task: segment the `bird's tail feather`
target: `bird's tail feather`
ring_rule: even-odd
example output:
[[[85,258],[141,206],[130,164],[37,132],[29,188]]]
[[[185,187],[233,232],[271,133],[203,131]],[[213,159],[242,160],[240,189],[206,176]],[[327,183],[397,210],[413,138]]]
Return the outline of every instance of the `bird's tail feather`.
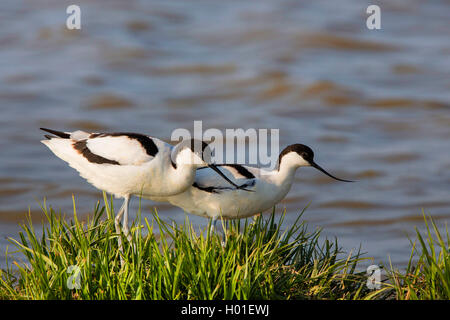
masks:
[[[63,132],[54,130],[53,129],[43,128],[39,128],[42,130],[50,133],[58,137],[66,139],[70,139],[70,133]],[[54,138],[53,136],[47,135],[43,135],[48,139]]]

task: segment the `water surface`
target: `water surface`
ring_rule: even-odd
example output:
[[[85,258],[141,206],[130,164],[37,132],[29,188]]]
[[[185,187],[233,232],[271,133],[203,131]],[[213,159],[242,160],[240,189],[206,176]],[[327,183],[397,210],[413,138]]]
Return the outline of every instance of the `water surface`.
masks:
[[[390,259],[395,265],[404,266],[410,255],[409,236],[414,237],[414,226],[422,226],[422,209],[435,217],[440,226],[450,218],[450,54],[449,1],[378,1],[382,11],[382,30],[369,31],[365,23],[368,1],[345,0],[335,4],[328,1],[236,1],[144,1],[78,0],[82,13],[82,31],[68,31],[65,27],[67,1],[6,1],[2,2],[0,19],[0,265],[4,264],[7,237],[18,237],[19,224],[29,212],[37,225],[43,218],[38,202],[46,198],[49,205],[71,215],[73,193],[80,213],[89,213],[102,196],[39,142],[42,137],[39,127],[70,130],[142,132],[167,140],[175,128],[193,129],[193,120],[203,120],[203,128],[279,128],[282,147],[294,143],[303,143],[313,148],[318,163],[338,177],[359,180],[352,184],[339,183],[310,168],[299,169],[290,194],[277,208],[288,210],[288,223],[308,204],[304,217],[312,228],[322,227],[324,237],[337,238],[345,251],[361,247],[376,263]],[[181,210],[167,205],[143,201],[144,212],[156,207],[165,218],[182,222],[185,216]],[[197,226],[207,225],[205,218],[191,217]],[[138,201],[132,201],[132,212],[137,210]]]

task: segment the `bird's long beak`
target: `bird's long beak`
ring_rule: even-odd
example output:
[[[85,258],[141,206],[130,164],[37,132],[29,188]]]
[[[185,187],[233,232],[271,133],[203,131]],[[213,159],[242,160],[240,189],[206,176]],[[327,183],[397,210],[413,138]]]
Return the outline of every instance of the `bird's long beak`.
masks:
[[[319,165],[312,161],[309,161],[310,165],[315,168],[332,178],[339,181],[348,182],[353,182],[355,181],[341,179],[336,177],[332,175],[326,171],[321,167]]]
[[[208,167],[212,169],[216,172],[223,178],[232,185],[238,189],[240,189],[251,192],[251,190],[248,190],[242,187],[237,185],[222,173],[218,167],[213,164],[208,164]]]

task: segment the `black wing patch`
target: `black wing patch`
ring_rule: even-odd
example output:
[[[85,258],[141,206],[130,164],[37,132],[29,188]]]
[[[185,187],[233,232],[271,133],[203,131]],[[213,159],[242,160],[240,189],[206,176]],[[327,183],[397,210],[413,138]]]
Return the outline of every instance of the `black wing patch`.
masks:
[[[231,167],[235,169],[241,175],[247,179],[251,179],[252,180],[240,186],[240,188],[245,188],[254,186],[256,182],[255,177],[250,171],[243,166],[238,164],[218,164],[215,166],[220,167]],[[221,191],[228,190],[236,190],[235,188],[231,187],[218,187],[210,186],[208,187],[200,186],[196,183],[195,182],[192,186],[200,190],[210,193],[220,193]],[[196,170],[199,170],[207,168],[209,167],[201,167]]]
[[[91,152],[87,146],[87,140],[81,140],[74,143],[73,142],[73,147],[89,161],[89,162],[99,164],[110,164],[119,165],[119,162],[102,157]]]
[[[223,165],[217,165],[220,166],[228,166],[233,168],[237,170],[239,174],[240,174],[243,176],[248,179],[254,179],[255,177],[250,171],[243,166],[238,164],[225,164]]]
[[[243,166],[238,164],[216,164],[216,167],[231,167],[237,170],[239,174],[246,178],[247,179],[254,179],[255,177],[250,171]],[[201,167],[196,170],[199,170],[207,168],[208,168],[206,165],[205,167]]]
[[[91,134],[89,138],[105,137],[112,136],[110,137],[126,136],[131,139],[134,139],[138,141],[144,149],[149,156],[153,156],[154,157],[158,152],[158,148],[154,142],[151,138],[145,135],[136,133],[124,133],[118,132],[120,133],[97,133]]]
[[[211,187],[204,187],[200,186],[196,183],[194,181],[194,184],[192,186],[200,190],[210,193],[218,193],[217,188]]]
[[[195,182],[192,186],[196,188],[205,192],[212,193],[220,193],[221,191],[228,190],[238,190],[238,189],[230,187],[216,187],[212,186],[206,187],[200,186],[196,183]],[[257,180],[252,180],[251,182],[241,185],[240,188],[245,188],[252,187],[255,185],[256,181]]]

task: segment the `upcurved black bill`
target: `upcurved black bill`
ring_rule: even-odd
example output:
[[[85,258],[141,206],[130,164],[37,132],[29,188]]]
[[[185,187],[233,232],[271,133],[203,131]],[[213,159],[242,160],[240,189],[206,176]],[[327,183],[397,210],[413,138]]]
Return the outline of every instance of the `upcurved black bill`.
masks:
[[[232,185],[238,189],[244,190],[250,192],[254,192],[251,190],[249,190],[237,185],[222,173],[214,164],[208,164],[208,167],[212,169],[216,172],[223,178]]]
[[[310,161],[310,165],[315,168],[332,178],[339,181],[348,182],[353,182],[355,181],[341,179],[336,177],[332,175],[326,171],[324,169],[314,162]]]

